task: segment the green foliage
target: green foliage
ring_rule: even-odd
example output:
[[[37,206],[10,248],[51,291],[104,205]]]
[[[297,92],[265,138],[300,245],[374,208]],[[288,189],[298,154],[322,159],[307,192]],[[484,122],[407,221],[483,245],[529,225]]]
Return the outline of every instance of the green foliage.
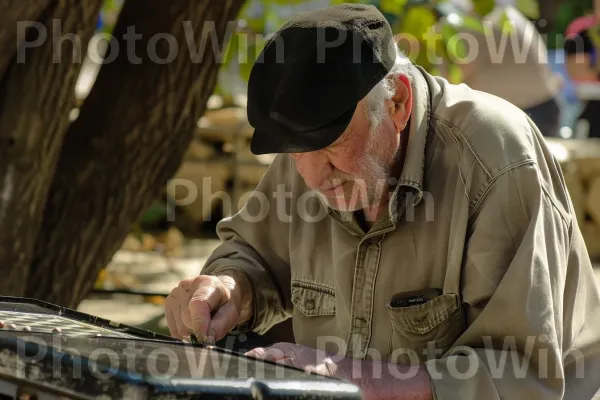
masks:
[[[496,4],[495,0],[473,0],[475,15],[464,15],[453,11],[451,17],[439,19],[439,15],[447,15],[449,12],[440,12],[443,6],[452,7],[449,0],[323,0],[330,5],[351,2],[376,5],[388,19],[395,33],[404,37],[398,44],[404,53],[414,62],[433,73],[440,73],[440,64],[446,67],[445,76],[453,82],[461,82],[461,73],[456,61],[464,59],[467,54],[466,44],[461,40],[456,40],[456,33],[466,31],[485,31],[479,16],[485,15],[493,10]],[[287,20],[288,16],[282,16],[281,10],[287,6],[295,7],[311,0],[259,0],[263,11],[253,16],[254,0],[248,0],[239,17],[245,24],[232,38],[227,51],[225,70],[237,59],[239,76],[244,82],[248,80],[252,66],[266,42],[266,35],[277,29]],[[517,0],[517,8],[528,17],[534,19],[539,17],[539,0]],[[505,14],[503,21],[503,29],[508,30],[512,25]]]
[[[507,36],[511,34],[513,26],[507,14],[503,13],[500,20],[500,25],[502,28],[502,33]]]
[[[99,28],[100,32],[108,35],[112,33],[118,16],[123,5],[124,0],[104,0],[103,4],[101,7],[101,25]]]
[[[591,27],[587,30],[587,31],[590,38],[595,48],[600,48],[600,25],[596,25]]]
[[[473,8],[476,13],[481,16],[484,16],[488,14],[492,11],[495,6],[495,0],[473,0]]]
[[[400,47],[411,60],[432,73],[440,73],[438,60],[442,59],[447,70],[445,74],[451,81],[461,82],[460,69],[455,63],[466,55],[467,50],[464,41],[454,39],[457,32],[467,30],[480,32],[484,29],[477,15],[482,16],[492,11],[496,4],[496,0],[472,0],[475,14],[471,16],[454,13],[451,18],[438,19],[441,7],[450,4],[450,0],[325,0],[319,4],[333,5],[343,3],[358,3],[376,5],[388,19],[395,33],[414,39],[400,41]],[[247,0],[238,17],[240,23],[227,45],[222,71],[227,76],[233,72],[241,81],[246,82],[249,78],[252,67],[264,46],[268,35],[280,27],[288,17],[283,10],[314,2],[316,0]],[[559,18],[565,21],[559,24],[563,32],[568,22],[592,8],[592,0],[572,0],[561,3]],[[103,21],[102,32],[111,33],[124,0],[105,0],[102,9]],[[516,8],[530,19],[539,18],[539,0],[517,0]],[[227,90],[219,83],[215,93],[228,96]],[[503,20],[503,29],[510,29],[511,25],[506,14]]]
[[[329,5],[344,3],[356,3],[371,4],[377,6],[388,19],[395,33],[404,33],[416,39],[417,43],[413,40],[405,43],[409,48],[402,48],[411,59],[428,70],[435,71],[435,66],[432,61],[439,56],[445,57],[447,53],[443,42],[433,40],[429,37],[430,31],[437,23],[437,18],[434,7],[437,3],[445,0],[432,1],[406,0],[327,0],[323,2]],[[281,11],[287,6],[295,7],[310,0],[260,0],[260,5],[252,0],[248,0],[239,15],[239,20],[245,21],[232,37],[227,49],[225,61],[222,72],[229,75],[234,69],[243,82],[248,81],[252,65],[256,60],[266,41],[267,35],[281,26],[287,18]],[[224,88],[220,84],[217,88],[217,93],[226,95]],[[261,12],[255,12],[258,5]],[[452,48],[452,52],[461,50]],[[231,68],[234,63],[236,68]],[[459,47],[464,46],[459,43]]]
[[[379,9],[384,13],[388,13],[394,15],[402,15],[406,6],[407,0],[380,0]]]
[[[256,60],[266,41],[266,36],[280,27],[288,18],[283,16],[281,11],[287,8],[309,3],[311,0],[247,0],[238,17],[243,23],[232,36],[227,48],[224,67],[228,68],[232,62],[237,62],[242,79],[247,80],[251,67]],[[402,9],[397,5],[403,5],[407,0],[383,0],[385,8],[392,13]],[[323,2],[328,5],[333,5],[345,3],[355,3],[372,4],[381,0],[327,0]],[[256,7],[260,8],[260,13],[256,14]]]
[[[539,0],[516,0],[515,8],[527,17],[534,20],[540,18]],[[493,10],[496,5],[496,0],[472,0],[473,6],[474,11],[480,16],[484,16],[488,14]]]
[[[403,13],[401,18],[393,26],[395,32],[399,32],[402,38],[398,43],[401,50],[413,61],[427,70],[431,71],[434,66],[435,57],[440,54],[440,47],[441,43],[433,37],[432,27],[436,24],[437,18],[432,8],[428,6],[415,6],[406,8]]]
[[[553,31],[548,34],[547,40],[548,48],[555,49],[562,49],[564,45],[564,34],[569,24],[576,19],[593,12],[593,0],[569,0],[567,1],[563,1],[559,4],[558,8],[556,23]]]
[[[540,11],[539,4],[538,0],[517,0],[516,5],[516,9],[520,11],[524,15],[530,19],[535,20],[540,19]]]

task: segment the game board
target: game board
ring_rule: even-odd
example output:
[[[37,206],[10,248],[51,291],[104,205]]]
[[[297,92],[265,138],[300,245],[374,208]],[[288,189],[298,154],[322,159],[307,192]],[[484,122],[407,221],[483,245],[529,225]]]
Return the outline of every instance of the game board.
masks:
[[[68,398],[168,399],[273,399],[358,400],[362,398],[359,389],[350,383],[314,374],[268,361],[258,360],[215,346],[189,343],[65,308],[31,299],[0,297],[0,398],[34,398],[56,400]]]
[[[125,337],[134,338],[134,335],[124,333],[94,325],[69,319],[63,317],[46,314],[29,314],[0,310],[0,330],[20,330],[44,333],[50,333],[66,335],[70,337],[109,336]]]
[[[39,301],[6,297],[0,297],[0,331],[28,331],[40,333],[51,333],[71,337],[81,337],[104,336],[126,338],[153,338],[173,341],[173,338],[168,337],[97,317],[47,303]]]

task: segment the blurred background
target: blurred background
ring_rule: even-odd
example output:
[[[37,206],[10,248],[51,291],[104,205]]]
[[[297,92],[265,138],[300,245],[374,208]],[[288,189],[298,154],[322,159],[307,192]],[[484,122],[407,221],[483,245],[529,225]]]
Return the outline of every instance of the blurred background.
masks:
[[[31,232],[33,253],[24,263],[28,278],[44,282],[15,293],[40,298],[116,321],[166,333],[162,304],[166,295],[181,279],[197,275],[216,244],[215,227],[218,220],[239,210],[272,161],[272,156],[256,157],[248,151],[252,130],[246,119],[246,85],[251,68],[267,38],[295,13],[342,2],[337,0],[240,0],[228,9],[206,0],[207,7],[233,17],[228,45],[223,47],[222,61],[213,75],[205,75],[205,69],[177,69],[178,64],[148,75],[132,68],[116,85],[111,78],[119,66],[101,64],[110,51],[106,41],[89,48],[73,81],[74,101],[67,110],[68,126],[62,146],[55,176],[48,179],[48,199],[41,200],[41,223]],[[355,2],[376,5],[389,19],[400,46],[411,59],[433,74],[503,97],[525,110],[535,120],[561,165],[591,257],[598,263],[600,254],[600,127],[594,117],[600,114],[600,86],[595,56],[597,24],[592,0],[361,0]],[[119,20],[150,20],[162,11],[136,0],[109,0],[100,2],[99,18],[87,17],[96,22],[93,35],[109,35],[119,29]],[[522,58],[520,62],[510,55],[494,63],[484,54],[466,62],[469,44],[455,39],[460,32],[478,34],[508,32]],[[169,113],[157,117],[147,109],[188,90],[191,94],[169,104]],[[190,7],[176,16],[184,20],[185,12],[195,12],[192,20],[198,29],[211,13]],[[424,38],[428,32],[438,32],[441,39],[433,44],[422,40],[416,52],[407,37]],[[106,160],[88,173],[85,152]],[[171,157],[175,134],[183,137],[171,164],[163,159]],[[131,162],[129,156],[143,146],[153,146],[153,154],[140,154]],[[153,175],[139,170],[156,164],[160,172]],[[68,218],[82,220],[77,227],[63,225]],[[55,246],[67,247],[56,256],[53,251],[40,251]],[[165,22],[154,22],[156,30],[173,28]],[[163,90],[162,79],[169,81],[176,91]],[[109,141],[102,139],[108,131],[121,132]],[[132,84],[135,74],[144,76],[144,82]],[[88,134],[96,138],[85,146],[81,142]],[[173,116],[182,114],[192,121],[184,123]],[[162,125],[169,136],[154,135]],[[136,201],[138,191],[144,191],[144,201]],[[491,44],[479,39],[480,50]],[[578,55],[582,61],[574,64],[573,57]],[[112,242],[97,238],[111,236]],[[57,230],[66,231],[57,239]],[[6,193],[6,179],[1,194]]]

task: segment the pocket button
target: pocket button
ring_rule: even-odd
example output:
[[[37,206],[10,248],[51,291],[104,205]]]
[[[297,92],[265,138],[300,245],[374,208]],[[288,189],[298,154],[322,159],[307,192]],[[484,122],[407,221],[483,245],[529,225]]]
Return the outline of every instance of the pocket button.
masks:
[[[314,299],[307,299],[304,304],[306,309],[309,310],[314,310],[315,306],[315,302]]]

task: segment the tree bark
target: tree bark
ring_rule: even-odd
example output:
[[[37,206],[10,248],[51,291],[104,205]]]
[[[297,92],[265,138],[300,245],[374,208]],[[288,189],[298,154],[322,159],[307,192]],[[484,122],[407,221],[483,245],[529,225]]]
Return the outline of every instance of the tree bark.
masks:
[[[70,307],[76,307],[91,289],[100,269],[107,265],[140,215],[160,194],[181,163],[194,129],[216,84],[220,58],[219,50],[224,51],[227,34],[231,34],[243,0],[126,0],[113,35],[119,48],[115,61],[103,65],[93,88],[81,109],[79,117],[69,128],[48,198],[41,228],[35,244],[35,253],[26,295]],[[169,58],[169,41],[178,43],[178,50],[170,62],[157,62],[157,57]],[[132,25],[141,38],[134,41],[123,36]],[[116,46],[111,45],[107,53],[109,59],[116,54]],[[175,40],[166,40],[164,34],[170,35]],[[157,43],[157,55],[152,51]],[[213,37],[218,39],[218,43],[211,42]]]
[[[0,52],[3,56],[0,60],[0,76],[3,76],[10,63],[14,61],[12,55],[15,51],[24,41],[25,37],[19,34],[19,22],[23,25],[28,21],[35,21],[46,20],[46,18],[42,18],[42,14],[50,12],[56,7],[56,2],[32,1],[27,2],[23,1],[0,0],[0,27],[4,28],[0,30]]]
[[[3,53],[0,59],[0,188],[0,263],[3,269],[3,278],[0,282],[0,294],[21,296],[25,291],[34,243],[41,224],[43,210],[62,142],[69,123],[68,115],[74,103],[74,89],[81,64],[72,56],[80,51],[79,45],[55,42],[54,38],[60,38],[62,34],[73,33],[85,44],[92,37],[94,24],[100,8],[101,0],[63,0],[59,1],[36,1],[18,2],[6,9],[0,8],[0,20],[10,25],[2,25],[0,37],[0,49]],[[22,29],[24,21],[35,22],[28,30]],[[23,47],[26,38],[29,43],[37,42],[28,48]],[[60,20],[60,31],[56,22]]]

